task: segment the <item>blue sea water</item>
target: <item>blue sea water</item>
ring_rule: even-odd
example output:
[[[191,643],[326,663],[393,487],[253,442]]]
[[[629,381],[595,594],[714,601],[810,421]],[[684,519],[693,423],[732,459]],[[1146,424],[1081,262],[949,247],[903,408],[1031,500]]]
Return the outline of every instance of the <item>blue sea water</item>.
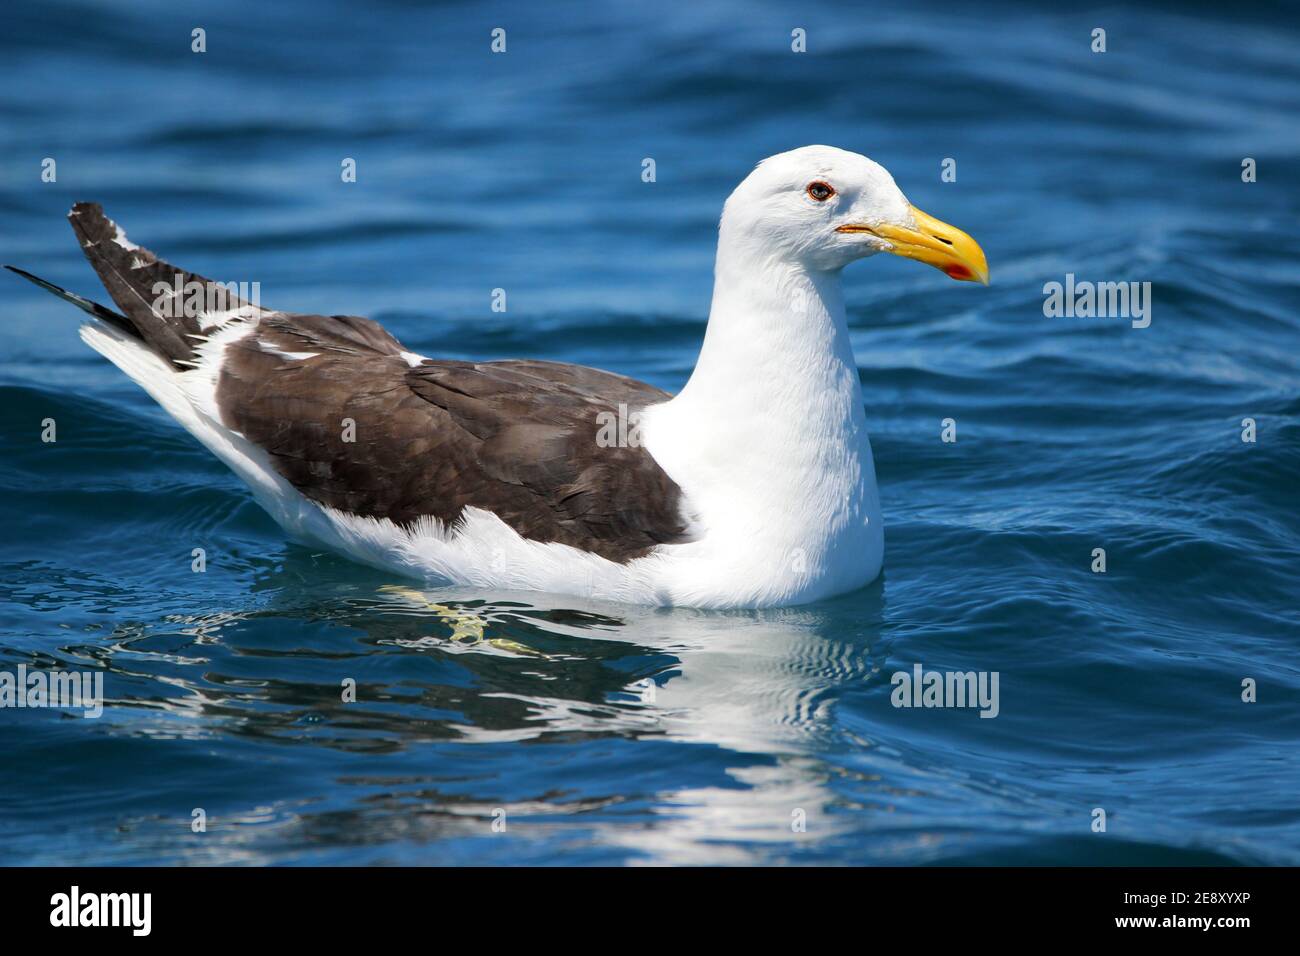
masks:
[[[236,479],[75,334],[79,313],[9,274],[0,275],[0,667],[102,671],[108,703],[98,720],[52,710],[0,709],[0,862],[49,864],[1300,863],[1300,512],[1300,266],[1300,58],[1293,6],[1176,3],[1043,9],[1006,3],[706,4],[111,3],[54,1],[5,7],[0,49],[0,258],[107,302],[62,217],[73,200],[99,200],[139,243],[214,279],[260,282],[262,302],[289,310],[372,315],[419,353],[456,358],[540,357],[607,367],[676,391],[689,376],[705,325],[720,204],[760,157],[812,142],[862,151],[888,167],[914,204],[973,233],[987,252],[994,282],[987,290],[884,255],[849,268],[844,281],[887,524],[884,577],[862,592],[791,610],[726,613],[598,605],[572,598],[466,591],[404,594],[409,584],[288,542]],[[999,673],[1000,714],[891,706],[892,673],[925,669]],[[1151,282],[1151,322],[1044,316],[1043,285],[1078,280]],[[486,641],[458,641],[445,608],[478,621]],[[489,51],[492,28],[507,29],[506,53]],[[791,52],[792,29],[807,30],[807,53]],[[492,289],[507,289],[508,311],[490,310]],[[357,182],[341,182],[342,159],[356,160]],[[206,53],[191,52],[193,28],[206,30]],[[56,420],[57,442],[41,442],[42,420]],[[44,158],[57,161],[57,182],[41,182]],[[359,701],[339,701],[350,677]]]

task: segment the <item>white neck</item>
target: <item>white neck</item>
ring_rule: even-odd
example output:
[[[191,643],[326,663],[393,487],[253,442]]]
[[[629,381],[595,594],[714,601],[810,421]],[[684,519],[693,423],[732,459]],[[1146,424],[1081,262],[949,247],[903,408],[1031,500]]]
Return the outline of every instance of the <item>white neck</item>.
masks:
[[[730,236],[724,220],[716,263],[714,296],[704,343],[693,375],[677,398],[646,411],[641,429],[650,452],[686,493],[710,539],[729,553],[710,556],[713,561],[752,556],[747,573],[756,574],[754,562],[782,565],[788,553],[797,550],[813,576],[844,571],[842,556],[831,553],[846,544],[863,548],[863,526],[880,518],[858,374],[849,341],[839,271],[825,272],[766,257],[742,236]],[[811,577],[793,584],[807,588]]]
[[[778,424],[794,417],[802,432],[810,423],[801,417],[810,412],[823,412],[831,392],[861,413],[861,394],[847,331],[840,272],[812,272],[797,264],[752,255],[744,246],[726,241],[725,231],[718,250],[713,300],[703,346],[693,374],[676,401],[703,409],[740,405]]]

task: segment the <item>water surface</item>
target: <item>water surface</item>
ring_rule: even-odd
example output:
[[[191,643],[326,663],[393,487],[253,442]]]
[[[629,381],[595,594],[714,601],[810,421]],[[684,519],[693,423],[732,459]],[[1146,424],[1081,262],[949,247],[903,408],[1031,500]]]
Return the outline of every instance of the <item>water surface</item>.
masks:
[[[233,477],[76,335],[76,312],[9,275],[0,284],[0,668],[102,669],[109,703],[96,721],[57,711],[0,710],[0,861],[7,863],[1074,863],[1300,863],[1297,473],[1300,469],[1297,27],[1282,5],[1167,4],[1048,13],[1006,4],[682,4],[670,13],[575,4],[460,6],[240,2],[199,13],[170,4],[42,3],[7,7],[0,43],[0,244],[4,259],[106,301],[62,217],[74,199],[101,201],[139,243],[215,279],[260,282],[263,303],[301,311],[372,315],[419,353],[456,358],[537,357],[597,365],[676,391],[690,374],[707,316],[717,219],[724,197],[763,155],[818,141],[864,152],[889,167],[914,204],[973,233],[988,254],[994,284],[986,290],[886,256],[849,268],[845,287],[888,530],[883,579],[859,593],[792,610],[721,613],[598,605],[570,598],[468,591],[432,592],[288,542]],[[890,675],[920,662],[928,669],[999,672],[1000,714],[892,708]],[[1043,316],[1043,283],[1078,279],[1152,282],[1152,323]],[[489,30],[507,28],[507,54],[489,53]],[[790,52],[793,28],[808,30],[808,53]],[[40,182],[43,158],[57,159],[57,183]],[[195,26],[206,29],[208,53],[189,51]],[[1258,182],[1241,182],[1242,158],[1257,160]],[[492,289],[507,290],[508,312],[490,311]],[[357,160],[358,182],[339,181],[345,157]],[[1096,26],[1107,29],[1107,53],[1089,50]],[[44,418],[57,421],[57,443],[39,441]],[[1257,421],[1258,441],[1241,442],[1242,418]],[[1242,679],[1258,682],[1258,702],[1242,703]],[[190,832],[193,809],[206,810],[208,832]],[[1093,808],[1107,810],[1107,833],[1092,833]],[[1107,550],[1107,573],[1091,572],[1094,548]],[[944,418],[957,422],[957,442],[939,440]],[[209,555],[205,574],[190,570],[195,547]],[[943,159],[956,159],[957,181],[940,181]]]

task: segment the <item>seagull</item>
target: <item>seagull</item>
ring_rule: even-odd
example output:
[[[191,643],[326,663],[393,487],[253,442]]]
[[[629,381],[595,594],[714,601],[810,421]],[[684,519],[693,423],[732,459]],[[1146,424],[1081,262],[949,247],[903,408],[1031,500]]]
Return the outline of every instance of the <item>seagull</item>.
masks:
[[[68,216],[82,249],[119,310],[114,311],[11,266],[7,267],[89,313],[80,338],[123,371],[247,484],[256,500],[291,538],[424,583],[576,595],[595,600],[708,608],[757,608],[807,603],[860,588],[880,575],[884,530],[859,377],[850,342],[840,278],[846,264],[885,252],[933,265],[955,280],[989,283],[986,257],[971,236],[912,207],[887,170],[864,156],[828,146],[806,146],[762,160],[722,207],[709,321],[694,372],[677,396],[616,373],[539,360],[470,361],[430,358],[410,351],[375,321],[358,316],[301,314],[264,308],[241,288],[174,267],[130,240],[96,203],[77,203]]]

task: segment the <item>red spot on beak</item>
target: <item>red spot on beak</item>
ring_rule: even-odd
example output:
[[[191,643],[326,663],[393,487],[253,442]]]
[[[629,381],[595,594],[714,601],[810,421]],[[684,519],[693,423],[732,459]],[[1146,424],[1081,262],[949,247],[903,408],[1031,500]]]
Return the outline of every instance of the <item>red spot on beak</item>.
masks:
[[[944,269],[945,273],[951,278],[959,280],[967,280],[973,278],[973,274],[969,269],[962,265],[958,264],[953,264]]]

